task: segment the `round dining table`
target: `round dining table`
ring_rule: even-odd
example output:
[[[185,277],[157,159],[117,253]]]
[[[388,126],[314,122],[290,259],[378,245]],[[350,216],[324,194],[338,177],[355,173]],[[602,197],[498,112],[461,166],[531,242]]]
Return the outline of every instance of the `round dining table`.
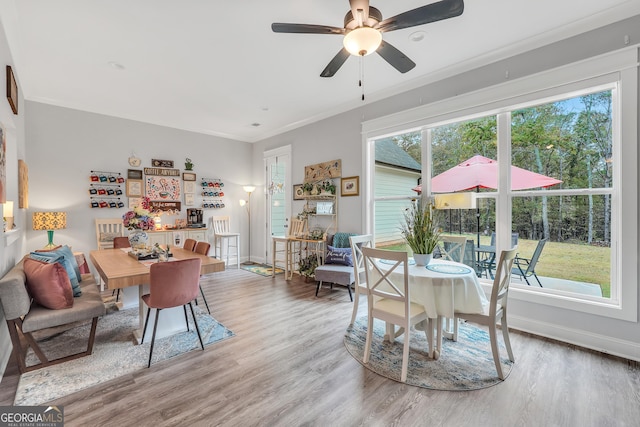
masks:
[[[442,352],[443,318],[449,318],[453,319],[456,312],[473,313],[483,313],[488,306],[489,302],[475,272],[465,264],[433,258],[427,266],[416,266],[414,260],[410,258],[408,271],[409,275],[409,283],[410,301],[422,305],[426,312],[429,320],[416,327],[427,328],[429,340],[429,356],[438,359]],[[396,337],[398,333],[392,331],[395,325],[387,325],[387,336]],[[436,323],[437,340],[432,349],[434,319]],[[380,269],[384,271],[392,267],[390,263],[379,262]],[[397,270],[390,275],[391,278],[402,276],[402,272]]]

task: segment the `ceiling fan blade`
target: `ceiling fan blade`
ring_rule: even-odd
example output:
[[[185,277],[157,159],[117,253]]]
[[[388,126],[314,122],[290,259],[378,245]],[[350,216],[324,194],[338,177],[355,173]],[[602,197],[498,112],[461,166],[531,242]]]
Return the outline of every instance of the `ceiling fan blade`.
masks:
[[[348,51],[343,47],[339,53],[335,56],[325,68],[320,75],[322,77],[332,77],[339,69],[344,63],[350,55]]]
[[[388,43],[383,40],[376,52],[391,65],[395,68],[401,73],[405,73],[409,71],[414,68],[416,64],[410,59],[395,47]]]
[[[380,22],[376,28],[382,32],[387,32],[396,30],[425,24],[458,16],[462,14],[464,9],[464,0],[443,0],[438,2],[423,6],[397,15],[386,19]]]
[[[361,20],[360,25],[364,22],[366,22],[369,16],[369,0],[350,0],[351,12],[352,12],[352,16],[358,23],[359,18]],[[363,11],[360,18],[358,16],[358,9]]]
[[[271,26],[273,32],[280,33],[297,33],[320,34],[334,34],[341,35],[345,33],[344,28],[340,28],[331,26],[308,24],[279,23],[273,23]]]

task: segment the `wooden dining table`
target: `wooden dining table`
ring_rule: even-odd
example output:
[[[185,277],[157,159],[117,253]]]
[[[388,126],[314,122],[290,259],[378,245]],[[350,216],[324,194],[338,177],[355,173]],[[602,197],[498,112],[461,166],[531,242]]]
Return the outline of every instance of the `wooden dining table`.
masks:
[[[149,292],[150,272],[150,265],[158,260],[139,261],[128,254],[131,248],[113,249],[95,250],[90,252],[90,259],[108,289],[122,289],[123,301],[123,308],[131,308],[137,306],[139,310],[139,327],[133,334],[140,343],[142,335],[147,308],[141,300],[141,296]],[[171,247],[172,256],[169,261],[196,258],[201,258],[201,275],[217,272],[224,271],[225,267],[224,261],[177,247]],[[165,309],[162,316],[159,320],[157,338],[169,335],[184,330],[186,326],[183,311],[180,306],[175,309]],[[150,317],[149,321],[154,322]]]

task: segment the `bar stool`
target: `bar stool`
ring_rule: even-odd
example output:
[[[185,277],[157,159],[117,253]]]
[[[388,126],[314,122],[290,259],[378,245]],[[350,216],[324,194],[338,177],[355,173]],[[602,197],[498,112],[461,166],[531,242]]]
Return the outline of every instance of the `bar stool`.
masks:
[[[240,233],[230,231],[230,216],[211,216],[211,223],[213,231],[213,238],[214,254],[217,258],[222,259],[225,252],[226,252],[226,261],[225,265],[228,266],[229,262],[230,249],[235,247],[236,262],[238,270],[240,267]],[[226,245],[226,251],[223,249]]]

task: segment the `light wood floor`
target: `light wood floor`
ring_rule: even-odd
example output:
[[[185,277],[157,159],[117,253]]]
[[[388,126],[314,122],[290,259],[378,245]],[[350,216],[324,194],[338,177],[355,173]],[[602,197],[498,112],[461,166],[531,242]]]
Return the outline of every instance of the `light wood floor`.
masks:
[[[594,352],[516,332],[511,333],[516,363],[506,382],[487,389],[469,392],[442,392],[407,386],[376,375],[363,367],[348,354],[343,344],[343,334],[350,318],[352,306],[344,286],[321,290],[319,298],[314,297],[315,284],[298,279],[286,283],[280,274],[275,280],[240,270],[231,269],[208,277],[203,284],[214,317],[236,333],[235,337],[208,347],[205,352],[195,351],[54,402],[64,406],[67,426],[296,426],[608,426],[637,426],[640,421],[640,370],[636,363],[601,355]],[[0,405],[10,405],[13,401],[18,376],[13,362],[0,386]]]

